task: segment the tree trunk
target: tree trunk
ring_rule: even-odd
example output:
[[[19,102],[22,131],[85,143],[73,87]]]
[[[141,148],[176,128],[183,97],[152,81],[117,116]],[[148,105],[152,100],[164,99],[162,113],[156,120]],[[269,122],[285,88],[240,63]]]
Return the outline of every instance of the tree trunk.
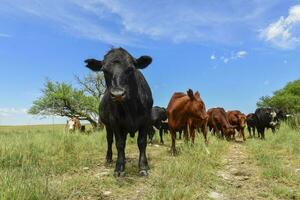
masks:
[[[90,122],[92,126],[94,131],[98,131],[103,129],[103,124],[99,119],[99,122],[97,122],[91,118],[88,117],[86,120]]]

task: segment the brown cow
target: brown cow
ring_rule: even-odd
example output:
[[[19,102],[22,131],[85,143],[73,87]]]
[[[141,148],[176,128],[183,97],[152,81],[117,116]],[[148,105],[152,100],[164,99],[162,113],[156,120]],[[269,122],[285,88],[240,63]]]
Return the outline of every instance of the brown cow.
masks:
[[[66,127],[69,132],[75,132],[77,130],[81,130],[81,126],[80,121],[78,117],[75,117],[71,118],[71,119],[67,121]]]
[[[174,156],[176,153],[175,141],[176,139],[176,131],[183,129],[184,131],[184,135],[187,142],[189,139],[189,135],[192,139],[193,144],[194,143],[195,133],[195,129],[200,128],[207,144],[207,123],[208,117],[206,111],[205,105],[200,96],[199,92],[194,93],[190,88],[185,95],[185,93],[174,93],[167,107],[168,125],[171,133],[172,141],[171,151]],[[187,132],[189,128],[189,133]]]
[[[235,129],[240,133],[238,134],[242,135],[244,142],[246,139],[244,134],[244,130],[246,125],[246,115],[237,110],[232,110],[234,111],[227,111],[227,115],[229,122],[232,126],[235,126]]]
[[[210,130],[213,130],[213,133],[217,133],[218,135],[221,131],[222,138],[223,137],[225,136],[228,141],[231,137],[231,136],[235,134],[235,131],[233,126],[231,126],[228,120],[228,118],[224,109],[219,107],[217,108],[211,108],[207,111],[208,117],[209,115],[208,121],[208,125]]]

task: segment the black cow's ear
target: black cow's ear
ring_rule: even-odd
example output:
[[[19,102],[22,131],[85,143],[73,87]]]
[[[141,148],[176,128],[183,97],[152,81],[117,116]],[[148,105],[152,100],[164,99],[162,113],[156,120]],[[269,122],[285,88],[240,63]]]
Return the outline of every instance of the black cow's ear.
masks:
[[[86,63],[86,67],[87,67],[92,70],[95,71],[100,71],[102,67],[102,62],[98,60],[94,59],[88,59],[84,61]]]
[[[146,68],[150,63],[151,65],[152,59],[150,56],[141,56],[140,58],[136,59],[136,65],[135,63],[136,68],[141,69],[143,69]]]

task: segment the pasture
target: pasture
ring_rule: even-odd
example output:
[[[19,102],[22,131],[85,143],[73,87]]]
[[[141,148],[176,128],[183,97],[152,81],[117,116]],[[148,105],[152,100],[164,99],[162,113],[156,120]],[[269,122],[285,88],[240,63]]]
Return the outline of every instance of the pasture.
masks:
[[[116,150],[113,146],[113,165],[105,164],[106,143],[105,132],[97,132],[90,135],[83,135],[79,133],[71,134],[64,133],[64,125],[42,126],[0,127],[0,199],[238,199],[300,199],[300,134],[283,124],[277,134],[273,135],[269,130],[266,134],[266,141],[248,138],[248,132],[246,142],[230,142],[216,138],[209,133],[208,153],[204,146],[202,134],[197,134],[195,145],[185,144],[182,140],[177,140],[179,155],[173,158],[170,153],[170,135],[165,135],[165,145],[158,145],[158,134],[155,134],[154,145],[147,147],[147,153],[151,170],[148,177],[138,177],[138,149],[135,138],[128,138],[126,148],[126,177],[114,178],[113,173],[116,157]]]

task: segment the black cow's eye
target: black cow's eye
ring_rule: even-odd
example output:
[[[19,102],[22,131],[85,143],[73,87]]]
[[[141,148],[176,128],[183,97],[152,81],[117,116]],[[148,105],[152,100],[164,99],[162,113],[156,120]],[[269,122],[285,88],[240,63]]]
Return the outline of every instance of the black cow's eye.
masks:
[[[105,75],[107,72],[107,70],[103,68],[102,71]]]
[[[132,73],[133,72],[133,68],[129,68],[127,69],[126,69],[125,73],[128,74]]]
[[[120,61],[119,60],[116,60],[112,61],[112,64],[120,64]]]
[[[110,74],[110,72],[108,70],[104,69],[102,69],[102,73],[103,72],[105,76],[109,76]]]

